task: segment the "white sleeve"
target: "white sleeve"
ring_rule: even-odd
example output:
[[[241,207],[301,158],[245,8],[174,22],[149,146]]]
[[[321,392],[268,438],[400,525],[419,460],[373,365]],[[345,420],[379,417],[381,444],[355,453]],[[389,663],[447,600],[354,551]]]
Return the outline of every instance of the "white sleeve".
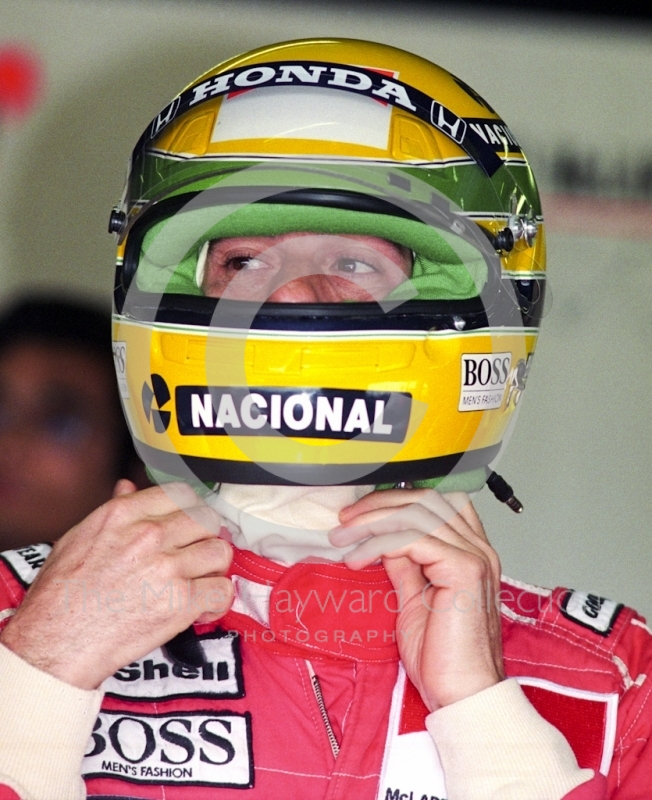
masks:
[[[593,771],[579,768],[575,756],[566,740],[558,730],[540,716],[527,699],[516,680],[511,679],[431,713],[426,720],[426,726],[436,745],[442,761],[450,800],[558,800],[575,788],[593,777]]]
[[[85,786],[80,774],[82,761],[100,706],[103,694],[100,690],[88,691],[74,687],[30,665],[4,646],[0,646],[0,783],[9,786],[25,800],[81,800],[86,797]]]

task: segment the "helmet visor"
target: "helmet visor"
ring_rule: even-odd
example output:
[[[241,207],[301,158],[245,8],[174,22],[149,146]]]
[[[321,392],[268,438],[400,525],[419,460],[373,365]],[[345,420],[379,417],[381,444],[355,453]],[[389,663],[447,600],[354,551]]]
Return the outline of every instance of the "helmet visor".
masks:
[[[320,303],[422,300],[466,300],[480,296],[492,273],[499,275],[498,258],[479,228],[452,207],[449,199],[425,185],[418,200],[392,191],[392,170],[367,167],[365,182],[339,170],[324,181],[324,169],[320,170],[323,186],[307,186],[306,170],[274,169],[258,165],[234,174],[217,176],[211,187],[181,192],[143,210],[131,226],[125,251],[121,282],[124,289],[133,286],[140,294],[172,294],[260,302],[307,302]],[[294,291],[278,291],[289,284]]]

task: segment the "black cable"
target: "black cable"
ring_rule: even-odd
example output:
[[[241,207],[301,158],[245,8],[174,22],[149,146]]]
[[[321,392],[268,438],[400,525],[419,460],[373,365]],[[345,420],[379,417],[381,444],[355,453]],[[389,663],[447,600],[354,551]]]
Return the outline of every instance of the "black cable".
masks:
[[[521,513],[523,510],[523,505],[515,496],[512,487],[498,474],[494,470],[488,473],[487,481],[487,485],[494,495],[499,501],[504,503],[516,513]]]

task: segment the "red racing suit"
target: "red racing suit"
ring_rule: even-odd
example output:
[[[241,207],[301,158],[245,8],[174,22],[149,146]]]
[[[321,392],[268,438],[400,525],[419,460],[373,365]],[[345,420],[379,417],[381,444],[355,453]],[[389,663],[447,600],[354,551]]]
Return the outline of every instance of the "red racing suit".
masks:
[[[234,606],[218,625],[196,626],[167,645],[120,670],[104,683],[105,697],[81,768],[89,797],[174,800],[288,798],[342,800],[445,800],[445,780],[432,739],[425,729],[426,708],[399,664],[394,623],[400,599],[380,566],[354,573],[342,564],[298,564],[288,568],[246,552],[236,551],[231,573],[237,590]],[[565,800],[648,800],[652,795],[652,677],[652,634],[634,611],[599,597],[562,589],[549,591],[506,580],[501,591],[506,675],[517,678],[532,705],[568,739],[580,766],[594,770],[595,776],[566,795]],[[0,621],[18,605],[50,548],[46,544],[0,554]],[[17,800],[18,794],[0,784],[0,800]]]

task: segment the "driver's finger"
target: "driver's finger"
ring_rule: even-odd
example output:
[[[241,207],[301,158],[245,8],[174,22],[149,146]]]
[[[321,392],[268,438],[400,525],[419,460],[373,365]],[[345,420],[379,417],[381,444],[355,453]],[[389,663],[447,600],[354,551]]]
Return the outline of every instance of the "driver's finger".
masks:
[[[121,524],[128,524],[139,519],[160,517],[173,513],[181,509],[188,509],[206,505],[188,484],[177,482],[148,488],[144,490],[133,493],[122,494],[110,501],[105,508],[110,509],[112,513],[119,517]]]

